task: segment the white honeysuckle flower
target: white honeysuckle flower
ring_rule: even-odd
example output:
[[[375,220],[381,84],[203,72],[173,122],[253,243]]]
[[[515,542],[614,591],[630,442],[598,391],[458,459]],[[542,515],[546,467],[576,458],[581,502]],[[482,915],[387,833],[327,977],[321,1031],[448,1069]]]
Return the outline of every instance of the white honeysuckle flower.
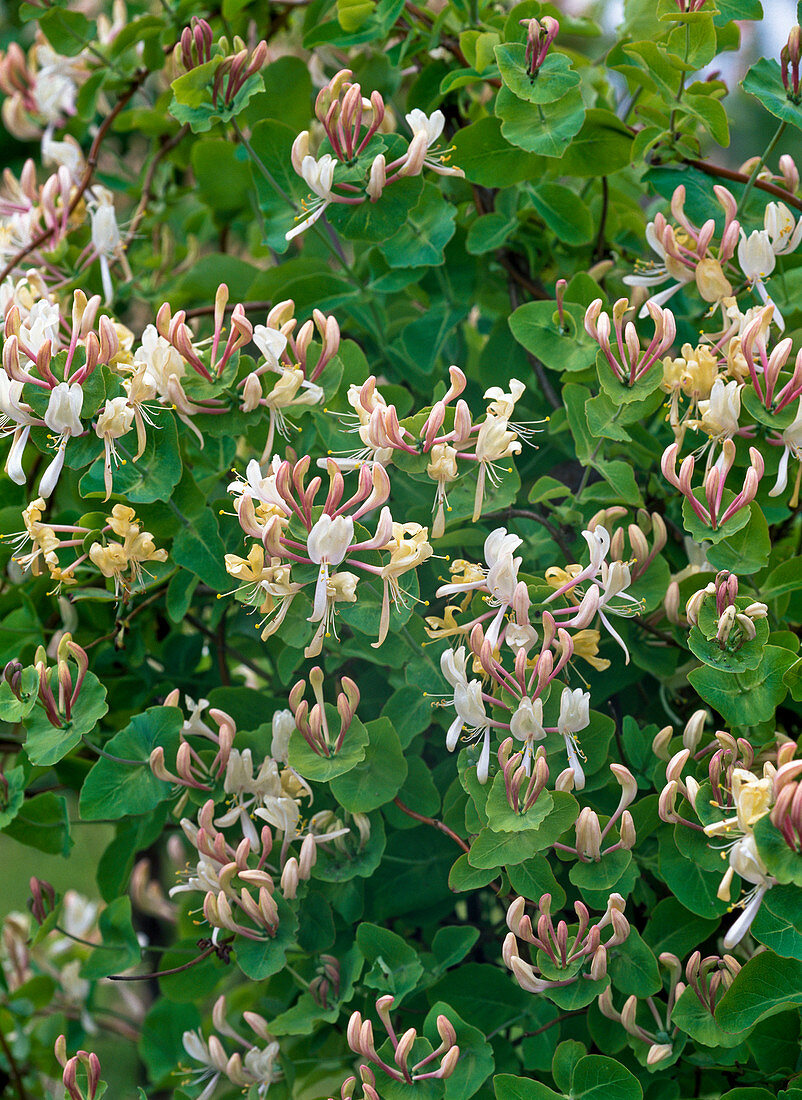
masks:
[[[742,900],[743,911],[724,937],[723,943],[726,950],[730,950],[738,944],[748,932],[755,918],[766,893],[775,883],[758,852],[754,836],[751,832],[736,840],[730,851],[729,864],[732,871],[754,887]]]
[[[66,447],[68,438],[82,434],[83,427],[79,418],[83,403],[83,389],[79,383],[60,382],[51,391],[48,407],[44,415],[45,424],[57,435],[56,454],[42,476],[38,491],[39,495],[45,499],[49,497],[55,488],[64,465]]]
[[[52,126],[62,121],[65,116],[74,115],[78,88],[74,80],[66,73],[53,66],[45,66],[37,72],[33,93],[33,98],[37,113],[44,121]]]
[[[280,1079],[282,1075],[280,1067],[276,1064],[280,1049],[278,1042],[274,1041],[261,1050],[255,1047],[251,1048],[245,1055],[243,1061],[244,1068],[258,1087],[257,1092],[261,1097],[265,1094],[269,1085]]]
[[[445,116],[441,110],[435,110],[429,117],[422,109],[415,108],[404,116],[413,134],[413,138],[422,133],[426,135],[428,148],[440,138],[445,125]]]
[[[739,419],[741,411],[741,388],[737,379],[726,383],[722,378],[716,378],[711,388],[709,399],[697,402],[700,416],[695,425],[709,436],[711,440],[720,441],[731,438],[739,431]]]
[[[313,611],[309,621],[318,622],[324,619],[329,601],[327,590],[329,582],[329,567],[339,565],[343,560],[354,537],[354,520],[346,516],[339,516],[333,519],[329,514],[323,513],[311,529],[307,538],[307,550],[310,559],[321,567],[318,573],[313,602]]]
[[[789,460],[792,455],[798,462],[802,462],[802,399],[800,397],[796,414],[791,424],[781,432],[780,439],[784,448],[781,456],[776,483],[769,493],[770,498],[781,495],[786,489],[788,482],[788,470]]]
[[[52,139],[52,134],[48,128],[43,135],[41,146],[42,157],[43,163],[66,168],[73,182],[77,184],[82,177],[85,167],[85,160],[82,149],[76,140],[69,135],[65,135],[59,142]]]
[[[413,134],[407,155],[407,165],[400,170],[402,175],[418,175],[424,165],[440,175],[449,176],[464,177],[464,171],[457,167],[450,167],[445,162],[448,158],[443,154],[428,156],[428,151],[438,140],[442,134],[445,124],[445,116],[440,109],[427,116],[425,112],[417,108],[406,114],[405,118]]]
[[[670,286],[649,298],[639,311],[639,319],[648,316],[648,303],[651,302],[661,307],[684,286],[694,281],[694,270],[668,255],[654,228],[654,222],[649,222],[645,231],[646,241],[660,259],[660,264],[650,264],[641,272],[625,276],[623,282],[627,285],[639,287],[648,287],[657,286],[671,279],[675,280]]]
[[[786,205],[781,202],[772,202],[767,205],[764,214],[764,227],[769,236],[774,255],[785,255],[794,252],[802,239],[802,217],[797,221]]]
[[[742,273],[757,291],[764,303],[774,305],[774,318],[781,332],[785,326],[784,321],[776,305],[766,290],[765,281],[773,272],[776,262],[775,252],[767,230],[754,230],[747,236],[745,231],[741,229],[737,254]]]
[[[121,258],[122,240],[116,218],[112,193],[105,188],[95,188],[94,200],[89,204],[92,246],[100,264],[105,303],[110,304],[114,295],[109,264],[110,260]]]
[[[580,761],[576,745],[576,734],[588,726],[590,719],[589,709],[590,693],[579,688],[572,690],[565,686],[561,696],[558,723],[558,731],[564,739],[570,767],[574,775],[574,784],[577,790],[584,789],[585,777]]]
[[[311,155],[304,156],[301,165],[301,175],[309,188],[320,201],[305,218],[284,235],[288,242],[304,231],[317,221],[334,199],[333,184],[334,171],[338,161],[329,154],[325,154],[318,161]]]
[[[154,324],[149,324],[142,333],[140,348],[134,353],[135,363],[145,367],[144,382],[160,396],[166,396],[170,379],[174,378],[180,381],[185,376],[185,364],[179,352],[162,336],[158,332]]]
[[[275,712],[272,719],[271,728],[272,736],[270,753],[274,760],[286,765],[288,761],[288,748],[291,735],[295,728],[295,720],[291,710],[287,708]]]
[[[223,1069],[217,1063],[211,1054],[209,1046],[199,1030],[183,1032],[182,1043],[185,1051],[193,1061],[200,1062],[203,1068],[192,1072],[195,1085],[206,1081],[208,1082],[196,1100],[210,1100],[222,1075]]]
[[[280,371],[282,369],[279,358],[286,348],[287,344],[287,337],[278,330],[262,325],[255,325],[252,338],[271,370]]]
[[[386,159],[384,154],[378,154],[372,162],[369,177],[369,181],[366,187],[366,192],[372,201],[376,202],[383,192],[384,187],[386,183]]]
[[[530,773],[534,741],[542,741],[546,736],[546,732],[543,726],[543,704],[540,698],[533,700],[524,696],[510,719],[510,733],[517,739],[525,743],[524,756],[524,766],[528,776]]]
[[[454,689],[459,685],[467,686],[466,655],[466,650],[463,645],[456,650],[447,649],[442,652],[440,659],[440,667],[445,678]]]
[[[45,299],[40,299],[33,304],[21,324],[19,336],[20,344],[25,347],[35,356],[41,349],[48,340],[53,350],[58,349],[60,345],[59,328],[61,319],[58,305]]]

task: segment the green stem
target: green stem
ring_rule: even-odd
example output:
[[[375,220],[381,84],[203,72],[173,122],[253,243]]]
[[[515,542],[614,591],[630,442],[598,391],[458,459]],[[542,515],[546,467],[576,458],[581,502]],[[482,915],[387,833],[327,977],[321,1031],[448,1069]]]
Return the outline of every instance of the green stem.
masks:
[[[738,203],[735,217],[739,217],[754,186],[758,176],[768,158],[774,150],[785,129],[786,125],[786,121],[781,121],[771,140],[755,166],[745,186],[744,190]]]

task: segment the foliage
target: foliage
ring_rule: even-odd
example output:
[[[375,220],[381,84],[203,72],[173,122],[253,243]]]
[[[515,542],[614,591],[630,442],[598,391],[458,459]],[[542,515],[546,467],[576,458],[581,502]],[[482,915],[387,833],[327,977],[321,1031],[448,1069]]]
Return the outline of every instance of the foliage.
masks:
[[[434,1100],[663,1100],[802,1096],[802,764],[796,755],[802,699],[800,180],[794,157],[802,124],[799,26],[777,59],[759,59],[742,82],[764,119],[767,145],[737,171],[719,164],[736,120],[723,72],[759,0],[628,0],[616,35],[542,0],[419,5],[401,0],[228,0],[205,8],[196,0],[29,0],[12,13],[0,62],[8,162],[0,197],[2,477],[0,619],[0,831],[30,852],[30,912],[5,914],[0,952],[0,1082],[16,1097],[125,1097]],[[96,869],[97,901],[57,891],[37,873],[40,857],[81,853],[80,827],[110,831]]]

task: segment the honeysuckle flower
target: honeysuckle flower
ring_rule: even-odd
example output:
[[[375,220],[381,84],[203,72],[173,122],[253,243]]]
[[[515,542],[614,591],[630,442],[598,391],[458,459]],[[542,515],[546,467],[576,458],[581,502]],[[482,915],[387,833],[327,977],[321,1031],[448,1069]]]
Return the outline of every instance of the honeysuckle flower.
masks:
[[[270,752],[271,756],[279,762],[286,765],[288,761],[288,750],[290,737],[295,727],[295,720],[291,710],[286,708],[274,713],[271,723],[272,738]]]
[[[570,768],[574,776],[574,784],[577,790],[583,789],[585,784],[585,776],[581,765],[577,744],[576,734],[588,726],[590,719],[589,709],[590,693],[579,688],[572,690],[567,687],[563,689],[560,701],[560,709],[557,728],[565,743]]]
[[[253,331],[253,341],[257,346],[267,365],[271,370],[280,371],[282,368],[279,360],[286,348],[288,343],[287,336],[277,329],[261,325],[255,325]]]
[[[123,261],[127,267],[122,240],[116,218],[112,193],[105,188],[95,187],[93,197],[89,204],[92,251],[89,258],[97,257],[100,267],[105,303],[110,304],[113,298],[113,289],[110,271],[110,262],[116,260]],[[130,278],[130,270],[126,270],[126,275]]]
[[[774,306],[774,318],[780,331],[784,330],[785,324],[778,308],[766,290],[765,281],[773,272],[776,262],[776,255],[769,234],[767,230],[754,230],[747,236],[745,231],[741,229],[737,253],[739,266],[752,287],[756,289],[763,302]]]
[[[764,213],[764,227],[769,237],[775,255],[785,255],[795,251],[802,239],[802,218],[796,220],[791,212],[783,202],[772,202],[767,204]]]
[[[449,176],[464,177],[464,170],[447,164],[448,157],[446,153],[428,155],[429,150],[439,140],[445,125],[445,115],[438,109],[428,116],[425,112],[416,108],[404,116],[413,136],[407,155],[407,162],[400,170],[401,175],[417,175],[424,165],[440,175]]]
[[[79,383],[60,382],[51,391],[48,407],[44,415],[45,424],[56,434],[56,454],[42,476],[39,487],[39,495],[47,500],[55,488],[63,468],[68,438],[82,434],[84,430],[80,418],[83,402],[83,389]]]
[[[339,565],[343,560],[354,538],[354,521],[350,517],[344,516],[333,518],[327,513],[323,513],[310,531],[307,540],[307,548],[311,561],[321,565],[316,586],[311,621],[320,621],[325,610],[325,587],[329,579],[329,566]]]
[[[479,467],[472,522],[477,522],[481,514],[486,476],[494,485],[500,482],[500,473],[496,468],[496,463],[515,454],[519,454],[522,449],[521,443],[517,441],[517,432],[510,430],[507,418],[488,414],[481,425],[476,439],[475,454]]]
[[[416,523],[399,524],[392,523],[393,538],[381,550],[390,552],[390,560],[381,567],[380,575],[383,581],[383,594],[378,641],[370,644],[377,649],[385,640],[389,627],[391,598],[396,607],[409,606],[408,598],[402,590],[399,581],[402,576],[414,570],[433,555],[433,550],[428,540],[428,529]]]
[[[312,204],[311,213],[285,234],[286,241],[290,241],[315,223],[336,198],[332,189],[334,173],[338,160],[329,154],[325,154],[318,160],[309,154],[302,158],[300,175],[319,201]]]
[[[543,726],[543,703],[539,697],[533,700],[526,696],[521,699],[517,708],[510,718],[510,732],[516,739],[525,742],[523,764],[527,775],[530,774],[534,742],[542,740],[546,737],[546,731]]]
[[[792,456],[797,462],[802,463],[802,398],[800,396],[796,414],[791,424],[780,433],[779,441],[783,447],[777,478],[774,486],[769,492],[769,496],[774,497],[782,495],[788,485],[788,469],[789,461]],[[796,486],[790,502],[790,507],[796,507],[799,499],[799,488],[800,474],[798,470]]]
[[[718,442],[724,439],[730,439],[739,432],[739,420],[741,412],[741,387],[736,379],[725,383],[722,378],[716,378],[712,385],[709,398],[698,402],[699,418],[691,422],[692,426],[706,433],[711,441]]]
[[[135,410],[130,404],[127,397],[119,397],[108,400],[98,415],[95,426],[95,431],[98,437],[103,440],[105,450],[104,473],[104,482],[106,490],[106,501],[112,492],[112,475],[111,466],[112,460],[116,465],[119,461],[115,441],[128,433],[134,424]]]
[[[446,485],[456,480],[458,476],[457,449],[447,443],[434,444],[430,453],[430,460],[426,471],[428,476],[437,483],[437,487],[433,506],[434,518],[432,528],[432,535],[436,538],[441,537],[445,529],[445,512],[449,509],[446,490]]]

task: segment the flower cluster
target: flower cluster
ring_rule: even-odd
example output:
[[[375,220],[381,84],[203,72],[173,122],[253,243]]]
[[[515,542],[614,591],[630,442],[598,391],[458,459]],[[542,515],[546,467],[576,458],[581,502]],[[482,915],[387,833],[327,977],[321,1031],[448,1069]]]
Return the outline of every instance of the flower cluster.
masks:
[[[313,225],[332,204],[355,206],[378,200],[386,187],[398,180],[419,175],[425,166],[440,175],[463,176],[463,170],[449,165],[449,149],[439,150],[438,143],[445,125],[445,117],[439,109],[428,115],[416,108],[405,116],[412,135],[411,142],[396,135],[394,144],[385,144],[385,122],[389,120],[381,94],[375,90],[368,99],[363,96],[361,86],[351,81],[352,70],[342,69],[319,91],[315,105],[315,115],[325,134],[324,152],[310,153],[310,131],[300,132],[292,145],[292,166],[314,197],[311,202],[305,200],[295,226],[285,234],[290,241]],[[389,148],[398,149],[397,155],[384,151]]]
[[[560,920],[555,928],[551,912],[551,895],[547,892],[539,899],[537,924],[533,930],[531,918],[525,913],[526,901],[521,897],[516,897],[507,910],[506,920],[509,930],[504,941],[502,957],[521,987],[529,993],[541,993],[546,990],[572,985],[581,979],[597,981],[607,975],[608,952],[626,941],[631,927],[624,915],[625,901],[618,893],[611,894],[604,914],[595,923],[591,923],[589,910],[581,901],[574,904],[578,924],[570,928],[566,920]],[[520,954],[519,939],[538,950],[537,964],[525,960]],[[601,934],[604,929],[610,929],[611,934],[604,943]]]

